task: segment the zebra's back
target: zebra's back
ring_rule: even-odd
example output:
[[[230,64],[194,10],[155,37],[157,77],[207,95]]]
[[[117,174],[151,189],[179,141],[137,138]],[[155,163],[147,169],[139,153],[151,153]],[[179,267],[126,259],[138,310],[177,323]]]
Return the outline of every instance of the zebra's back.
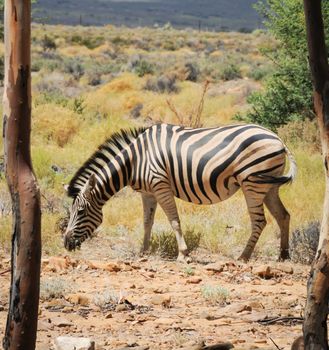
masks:
[[[147,152],[147,162],[149,166],[145,167],[150,173],[149,177],[150,181],[168,181],[175,196],[187,201],[199,204],[212,204],[226,199],[235,193],[248,178],[261,175],[276,176],[282,175],[285,165],[286,149],[279,137],[272,132],[256,125],[231,125],[215,128],[199,128],[195,129],[166,124],[159,124],[151,127],[142,135],[143,141],[143,147]]]

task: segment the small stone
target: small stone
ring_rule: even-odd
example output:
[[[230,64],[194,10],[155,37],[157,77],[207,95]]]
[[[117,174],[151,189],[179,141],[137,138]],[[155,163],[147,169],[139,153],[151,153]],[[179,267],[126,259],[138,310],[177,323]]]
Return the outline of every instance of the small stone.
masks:
[[[169,295],[153,295],[151,299],[151,303],[154,305],[161,305],[165,307],[169,308],[171,303],[171,296]]]
[[[85,294],[69,294],[64,298],[72,304],[80,305],[85,306],[86,306],[90,305],[90,301],[91,301],[89,296]]]
[[[132,350],[130,349],[137,350],[148,350],[151,349],[147,346],[136,346],[138,347],[134,346],[133,348],[130,346],[126,347],[124,347],[117,350]]]
[[[219,273],[223,271],[224,269],[224,268],[223,264],[219,263],[213,263],[206,265],[205,268],[207,271],[210,271],[214,273]]]
[[[202,278],[195,276],[188,278],[186,281],[187,284],[199,284],[202,280]]]
[[[293,282],[289,280],[284,280],[282,283],[285,285],[289,286],[293,286]]]
[[[55,347],[55,350],[95,350],[95,342],[89,338],[72,337],[62,336],[61,336],[56,338],[54,343]]]
[[[287,265],[281,264],[283,265],[276,266],[276,270],[277,269],[287,274],[293,274],[294,272],[293,267]]]
[[[154,321],[155,324],[164,325],[171,325],[175,323],[177,321],[171,318],[167,318],[163,317],[161,318],[159,318],[155,320]]]
[[[265,308],[263,304],[257,301],[251,301],[249,304],[251,308],[256,310],[259,309],[263,309]]]
[[[271,267],[267,265],[260,265],[262,266],[253,267],[253,271],[252,269],[253,274],[257,275],[262,278],[267,279],[272,278],[273,276],[271,269]]]
[[[39,320],[38,323],[38,331],[48,331],[52,329],[53,327],[53,325],[52,324],[48,322],[43,320]]]
[[[46,261],[44,261],[45,269],[46,271],[57,272],[65,270],[69,268],[70,266],[75,264],[70,258],[66,256],[67,257],[51,257]]]
[[[153,292],[157,294],[164,294],[168,292],[168,288],[166,287],[157,287],[153,289]]]
[[[116,307],[115,311],[118,312],[126,311],[127,309],[127,308],[126,304],[118,304]]]
[[[111,272],[118,272],[122,270],[122,268],[117,263],[113,262],[108,263],[104,263],[97,261],[89,261],[88,264],[91,269],[98,269],[105,270]]]
[[[114,317],[113,316],[112,313],[109,313],[105,315],[105,319],[109,319]]]
[[[58,327],[68,327],[73,326],[73,323],[70,321],[61,317],[57,317],[59,318],[54,318],[52,321],[53,324]]]

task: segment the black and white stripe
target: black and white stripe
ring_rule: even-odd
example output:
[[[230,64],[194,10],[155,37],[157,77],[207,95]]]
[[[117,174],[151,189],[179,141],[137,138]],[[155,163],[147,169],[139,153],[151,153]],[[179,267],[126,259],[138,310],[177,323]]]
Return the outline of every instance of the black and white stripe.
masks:
[[[107,200],[125,186],[129,186],[142,193],[144,213],[144,226],[145,232],[143,249],[148,251],[150,235],[157,203],[163,208],[176,234],[181,259],[188,253],[182,233],[174,197],[197,204],[212,204],[225,200],[241,188],[246,200],[251,220],[252,234],[240,258],[248,260],[262,231],[266,224],[264,213],[264,202],[278,223],[281,231],[281,258],[288,258],[289,216],[278,195],[279,186],[293,180],[297,170],[295,160],[285,145],[273,132],[256,125],[232,125],[216,128],[201,128],[195,129],[165,124],[158,124],[151,127],[117,133],[104,143],[80,168],[69,184],[68,193],[74,200],[71,211],[71,215],[66,235],[66,246],[70,248],[92,234],[91,229],[98,228],[101,209]],[[85,200],[89,211],[85,210],[85,214],[80,216],[76,215],[81,197]],[[287,156],[290,163],[290,171],[283,175]]]

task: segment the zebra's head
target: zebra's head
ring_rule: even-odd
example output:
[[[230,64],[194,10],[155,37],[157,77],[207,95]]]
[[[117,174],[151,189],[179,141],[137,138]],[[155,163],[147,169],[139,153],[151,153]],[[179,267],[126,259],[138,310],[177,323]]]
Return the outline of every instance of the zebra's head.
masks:
[[[96,185],[96,179],[94,174],[92,174],[81,190],[74,198],[70,211],[70,215],[64,238],[64,245],[66,249],[70,251],[80,247],[82,242],[88,238],[92,238],[96,229],[97,229],[102,222],[102,209],[93,198],[92,193]]]

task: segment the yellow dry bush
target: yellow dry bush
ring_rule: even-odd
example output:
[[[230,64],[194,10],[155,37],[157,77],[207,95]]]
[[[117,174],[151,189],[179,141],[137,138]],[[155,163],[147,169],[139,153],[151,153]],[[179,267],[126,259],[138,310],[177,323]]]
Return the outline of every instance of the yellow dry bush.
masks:
[[[75,46],[63,47],[59,48],[59,53],[64,56],[69,57],[85,56],[89,56],[92,54],[92,50],[84,46],[77,45],[73,45]]]
[[[57,105],[51,104],[43,104],[36,107],[33,112],[33,116],[32,120],[33,124],[33,135],[40,137],[46,142],[52,141],[56,143],[59,147],[64,147],[72,138],[77,132],[79,128],[80,121],[79,120],[80,116],[68,109]]]
[[[139,89],[140,85],[139,81],[141,80],[135,75],[130,73],[126,73],[121,75],[121,76],[102,86],[97,92],[99,94],[118,93],[134,89]]]

